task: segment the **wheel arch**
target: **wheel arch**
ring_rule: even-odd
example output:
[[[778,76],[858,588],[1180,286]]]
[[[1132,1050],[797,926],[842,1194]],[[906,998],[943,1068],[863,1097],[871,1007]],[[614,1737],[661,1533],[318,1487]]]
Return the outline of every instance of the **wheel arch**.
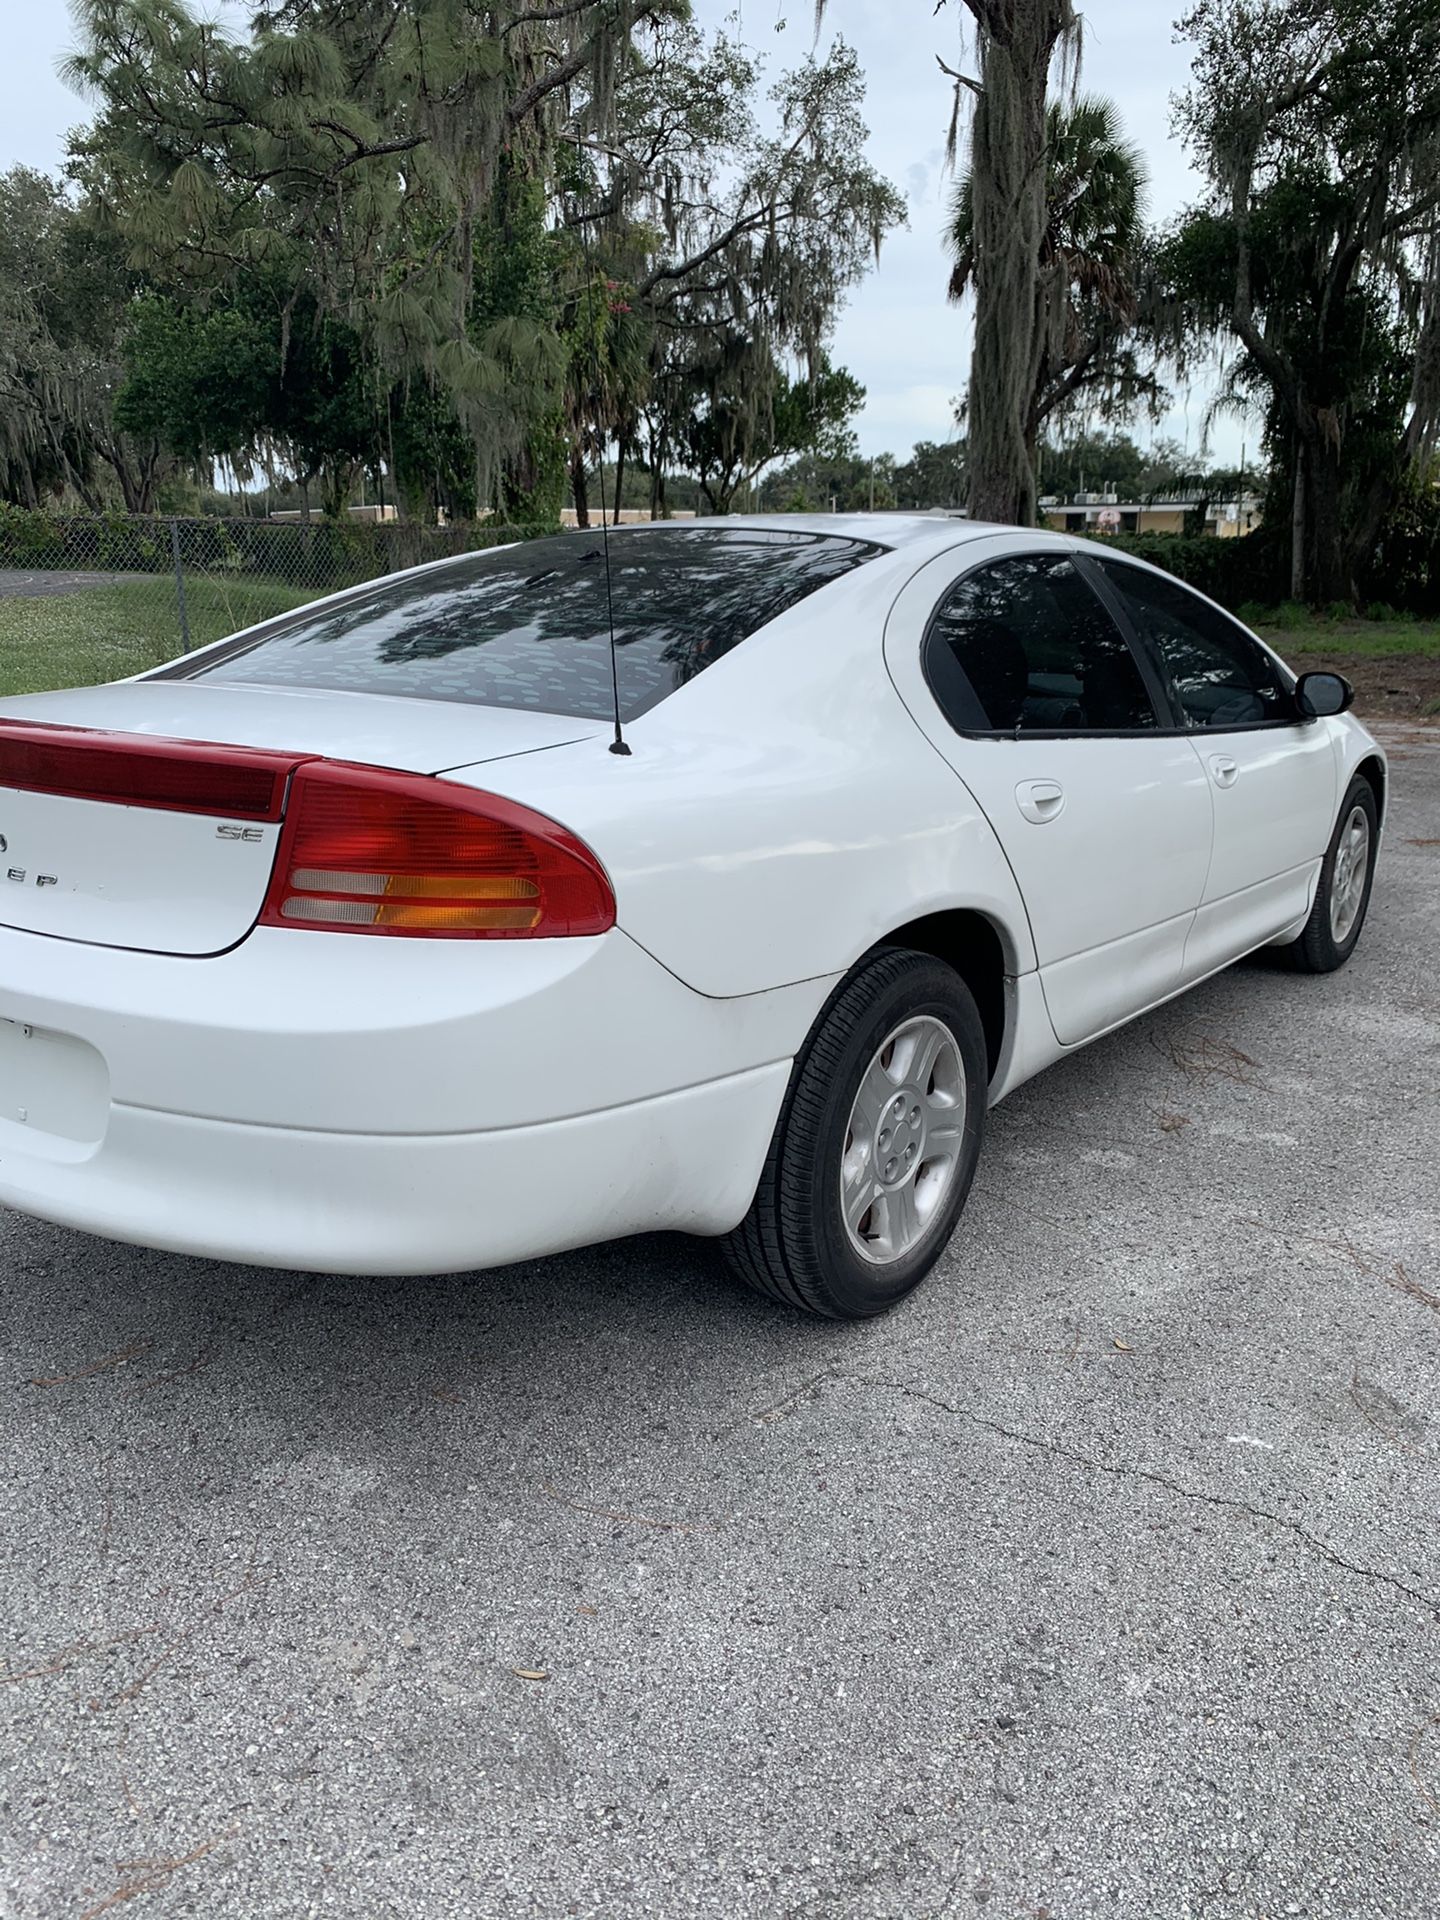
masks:
[[[1386,808],[1387,788],[1387,776],[1384,761],[1376,754],[1370,754],[1360,761],[1355,769],[1355,775],[1364,778],[1370,786],[1374,795],[1377,814],[1377,822],[1383,826]]]
[[[1012,1011],[1005,982],[1018,971],[1016,949],[1008,931],[990,915],[968,906],[934,911],[891,929],[871,950],[900,947],[930,954],[953,968],[963,979],[975,1001],[985,1035],[989,1073],[992,1082],[1004,1055]]]

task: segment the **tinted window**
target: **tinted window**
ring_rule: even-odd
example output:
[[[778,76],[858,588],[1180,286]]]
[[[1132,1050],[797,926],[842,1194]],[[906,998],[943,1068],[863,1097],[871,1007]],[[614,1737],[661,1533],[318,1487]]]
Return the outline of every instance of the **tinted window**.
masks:
[[[346,602],[302,611],[269,634],[192,666],[182,663],[168,676],[409,696],[605,719],[613,710],[604,549],[598,531],[563,534],[465,558],[432,570],[390,577]],[[851,538],[747,528],[615,531],[610,539],[620,704],[626,719],[646,711],[785,609],[879,553],[880,547]]]
[[[1036,555],[1000,561],[966,576],[951,589],[933,615],[925,645],[925,667],[933,692],[952,724],[962,731],[1127,731],[1157,726],[1155,710],[1132,652],[1110,615],[1067,557]]]
[[[1224,728],[1293,720],[1297,712],[1287,679],[1267,652],[1234,622],[1169,578],[1109,560],[1097,562],[1121,598],[1140,635],[1158,651],[1170,675],[1185,719],[1193,727]]]

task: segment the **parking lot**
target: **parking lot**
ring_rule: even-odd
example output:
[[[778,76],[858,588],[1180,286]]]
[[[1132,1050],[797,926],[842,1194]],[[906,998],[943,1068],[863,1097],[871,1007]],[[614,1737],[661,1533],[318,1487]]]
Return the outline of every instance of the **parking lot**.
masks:
[[[733,1288],[704,1247],[674,1238],[623,1244],[492,1274],[390,1283],[259,1272],[113,1246],[14,1216],[3,1217],[2,1909],[14,1919],[515,1916],[992,1916],[1025,1919],[1440,1915],[1440,730],[1392,729],[1394,804],[1369,929],[1350,968],[1320,980],[1247,964],[1029,1085],[996,1112],[970,1209],[936,1277],[888,1321],[856,1329],[804,1321]]]

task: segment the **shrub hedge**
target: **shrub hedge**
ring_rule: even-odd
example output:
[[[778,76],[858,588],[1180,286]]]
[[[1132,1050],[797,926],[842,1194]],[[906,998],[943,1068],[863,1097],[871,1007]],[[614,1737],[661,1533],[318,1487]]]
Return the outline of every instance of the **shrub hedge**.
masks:
[[[1290,572],[1288,538],[1264,527],[1243,538],[1194,537],[1176,534],[1093,535],[1098,540],[1172,572],[1234,612],[1243,606],[1273,608],[1288,600]],[[1386,523],[1358,580],[1360,606],[1422,617],[1440,616],[1440,495],[1426,487],[1404,500]],[[1332,615],[1353,615],[1354,609],[1335,606],[1327,610]]]
[[[1274,605],[1286,596],[1285,555],[1263,529],[1243,537],[1226,539],[1178,534],[1120,534],[1091,536],[1100,544],[1132,555],[1170,572],[1232,611],[1247,603]]]

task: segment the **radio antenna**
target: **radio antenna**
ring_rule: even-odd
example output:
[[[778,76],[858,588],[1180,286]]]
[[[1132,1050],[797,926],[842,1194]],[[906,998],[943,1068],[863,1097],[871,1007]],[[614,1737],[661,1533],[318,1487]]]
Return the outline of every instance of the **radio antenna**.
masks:
[[[598,483],[602,521],[602,542],[611,670],[614,726],[614,737],[608,749],[613,754],[630,757],[631,751],[623,736],[618,676],[618,656],[614,613],[613,584],[608,536],[603,471],[604,437],[599,440],[597,455]]]
[[[618,655],[614,611],[613,582],[608,535],[609,531],[604,482],[604,457],[605,437],[601,429],[600,407],[603,388],[598,329],[591,327],[591,342],[594,377],[598,484],[612,687],[614,737],[609,746],[611,754],[629,757],[632,750],[623,737],[621,706],[618,681]],[[581,238],[592,296],[596,285],[595,267],[588,228],[590,218],[581,212]],[[605,310],[608,316],[608,284]]]

